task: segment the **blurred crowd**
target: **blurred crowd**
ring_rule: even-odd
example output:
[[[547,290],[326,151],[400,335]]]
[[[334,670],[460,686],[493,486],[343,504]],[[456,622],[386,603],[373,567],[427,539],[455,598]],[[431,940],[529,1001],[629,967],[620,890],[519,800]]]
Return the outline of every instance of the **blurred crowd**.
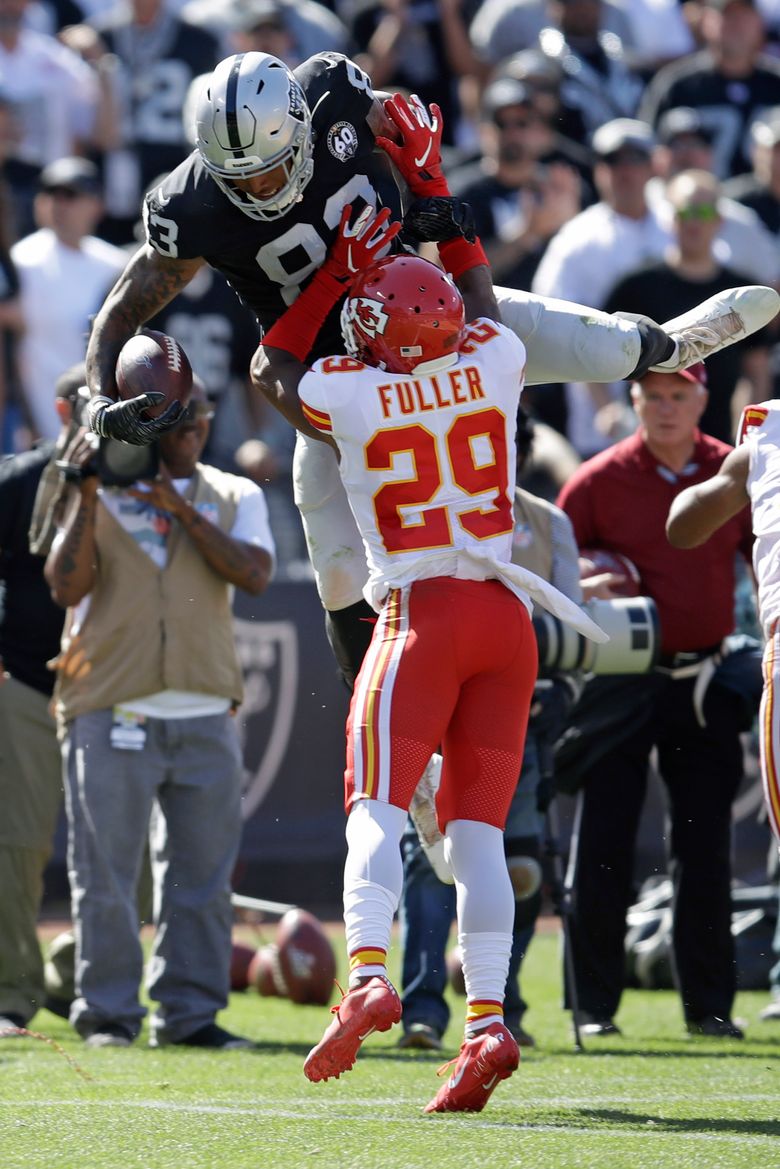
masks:
[[[0,451],[17,452],[58,433],[51,388],[57,375],[84,356],[89,320],[142,234],[138,220],[143,193],[190,152],[193,92],[218,60],[233,51],[269,51],[294,67],[315,51],[344,51],[369,73],[376,90],[406,89],[442,106],[451,190],[471,204],[497,283],[586,305],[669,319],[722,288],[742,283],[776,284],[780,278],[780,8],[778,0],[440,0],[185,0],[81,0],[0,0]],[[205,268],[152,324],[178,337],[215,405],[207,456],[213,464],[252,476],[268,490],[282,571],[305,571],[305,555],[288,489],[292,434],[248,393],[247,367],[258,338],[257,324],[217,273]],[[575,384],[533,387],[524,404],[566,442],[553,444],[562,469],[626,436],[635,426],[625,385]],[[780,365],[772,333],[764,332],[720,356],[708,367],[710,402],[703,426],[716,437],[729,441],[742,404],[770,396]]]

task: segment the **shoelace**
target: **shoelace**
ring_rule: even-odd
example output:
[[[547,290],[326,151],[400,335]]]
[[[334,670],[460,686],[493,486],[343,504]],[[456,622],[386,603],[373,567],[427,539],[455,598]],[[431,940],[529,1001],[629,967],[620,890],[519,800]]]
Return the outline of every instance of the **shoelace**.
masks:
[[[360,989],[360,985],[349,989],[345,992],[338,980],[334,978],[334,983],[341,995],[341,1001],[330,1008],[330,1013],[334,1014],[339,1018],[339,1022],[342,1022],[339,1011],[345,1000],[352,991]],[[383,975],[375,975],[371,977],[379,977],[390,989],[394,989],[388,978]]]
[[[336,978],[334,979],[334,983],[341,995],[341,1001],[330,1008],[330,1013],[334,1014],[339,1018],[339,1022],[343,1021],[340,1019],[339,1010],[350,991],[345,992],[343,988]]]
[[[692,349],[698,360],[701,361],[705,359],[711,346],[720,342],[726,337],[744,330],[744,323],[737,311],[732,311],[722,319],[714,318],[712,323],[704,322],[697,326],[684,330],[678,336],[682,339],[682,344]]]
[[[451,1067],[459,1061],[469,1043],[473,1043],[478,1039],[484,1037],[479,1032],[473,1038],[465,1040],[461,1046],[458,1055],[440,1066],[437,1070],[436,1075],[440,1077],[445,1076]],[[484,1074],[489,1070],[484,1059],[486,1053],[484,1045],[476,1058],[475,1062],[477,1070],[480,1075]],[[495,1050],[493,1045],[493,1047],[488,1046],[487,1051]]]
[[[448,1073],[450,1068],[457,1063],[463,1053],[464,1047],[466,1046],[465,1042],[461,1046],[460,1050],[457,1056],[452,1058],[443,1064],[437,1069],[436,1074],[439,1077],[443,1077]]]

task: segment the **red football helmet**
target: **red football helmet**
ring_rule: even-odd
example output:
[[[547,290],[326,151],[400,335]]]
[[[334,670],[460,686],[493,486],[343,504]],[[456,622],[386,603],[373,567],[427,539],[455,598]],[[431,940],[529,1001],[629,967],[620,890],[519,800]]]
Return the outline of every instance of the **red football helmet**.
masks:
[[[462,296],[450,278],[434,264],[414,255],[396,255],[379,260],[355,279],[342,309],[341,326],[348,353],[367,364],[396,373],[413,373],[420,365],[457,352],[463,339],[465,328],[465,311]]]

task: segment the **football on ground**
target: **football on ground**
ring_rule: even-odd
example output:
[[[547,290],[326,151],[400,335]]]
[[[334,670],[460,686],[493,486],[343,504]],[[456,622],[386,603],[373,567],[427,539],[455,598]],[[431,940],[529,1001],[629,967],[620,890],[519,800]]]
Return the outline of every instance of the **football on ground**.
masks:
[[[249,985],[264,997],[287,997],[287,989],[282,980],[279,968],[278,950],[275,944],[265,944],[256,951],[250,963],[247,976]]]
[[[335,983],[336,965],[333,948],[321,924],[313,914],[301,909],[292,909],[280,919],[277,935],[278,958],[281,975],[289,997],[294,1003],[327,1005],[331,998]]]
[[[580,549],[579,566],[580,578],[584,579],[604,573],[611,573],[620,575],[625,578],[623,583],[612,588],[612,592],[617,596],[632,597],[641,595],[641,576],[635,564],[625,555],[605,549]]]
[[[157,330],[145,329],[129,339],[120,351],[116,364],[115,377],[119,397],[124,400],[152,391],[162,393],[165,397],[159,404],[146,408],[145,415],[152,418],[157,417],[165,411],[172,402],[179,401],[183,407],[188,404],[192,390],[192,370],[185,352],[174,338]]]
[[[255,949],[241,942],[233,941],[231,953],[230,976],[231,991],[245,991],[249,985],[248,972],[255,953]]]

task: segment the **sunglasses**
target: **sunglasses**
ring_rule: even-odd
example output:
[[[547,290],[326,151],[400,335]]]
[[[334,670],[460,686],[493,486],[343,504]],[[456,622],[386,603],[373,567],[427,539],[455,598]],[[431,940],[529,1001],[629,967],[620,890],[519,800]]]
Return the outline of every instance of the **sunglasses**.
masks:
[[[721,218],[717,205],[713,203],[705,204],[692,205],[688,207],[677,209],[675,213],[676,219],[682,222],[694,221],[705,222],[713,222]]]
[[[650,164],[650,159],[648,155],[641,151],[637,150],[623,150],[602,156],[601,161],[608,166],[612,167],[620,165],[644,166]]]
[[[51,187],[44,189],[44,193],[53,198],[62,199],[68,201],[73,201],[80,197],[84,192],[68,187]]]
[[[540,124],[545,120],[538,116],[520,117],[504,117],[496,114],[493,119],[494,124],[501,130],[520,129],[526,129],[532,126]]]

